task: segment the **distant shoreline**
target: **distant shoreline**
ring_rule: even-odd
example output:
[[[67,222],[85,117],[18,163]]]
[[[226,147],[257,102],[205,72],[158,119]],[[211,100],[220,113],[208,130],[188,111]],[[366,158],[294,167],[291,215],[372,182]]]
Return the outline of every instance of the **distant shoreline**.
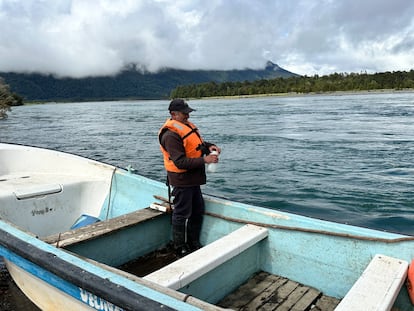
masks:
[[[394,93],[414,93],[414,89],[404,89],[400,90],[390,89],[377,89],[378,90],[344,91],[318,92],[300,93],[293,92],[289,93],[276,93],[262,94],[242,95],[222,96],[218,96],[195,98],[185,98],[188,100],[231,99],[273,97],[296,97],[332,95],[336,96],[351,95],[371,94]],[[68,103],[95,102],[122,101],[141,101],[162,100],[169,101],[170,99],[161,98],[159,99],[145,99],[139,98],[135,99],[131,98],[124,98],[126,99],[119,98],[121,99],[104,100],[100,99],[95,100],[89,99],[90,100],[68,101],[34,101],[24,102],[24,105],[28,105],[47,104],[51,103],[62,104]]]
[[[349,91],[342,91],[320,92],[298,93],[294,92],[288,93],[277,93],[261,94],[243,95],[221,96],[208,97],[194,98],[188,98],[194,100],[201,99],[205,100],[212,99],[226,99],[249,98],[272,97],[299,97],[310,96],[333,95],[337,96],[350,95],[378,94],[389,93],[414,93],[414,89],[404,89],[400,90],[390,89],[378,89],[374,90],[367,90],[355,91],[357,90]]]

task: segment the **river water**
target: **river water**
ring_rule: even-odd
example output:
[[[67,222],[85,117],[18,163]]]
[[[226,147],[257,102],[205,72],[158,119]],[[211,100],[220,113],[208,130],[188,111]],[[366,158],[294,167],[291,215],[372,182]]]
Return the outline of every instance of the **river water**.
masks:
[[[222,149],[218,171],[210,174],[203,192],[239,201],[328,220],[414,235],[414,92],[382,93],[260,97],[256,98],[195,100],[188,102],[195,110],[189,119],[196,124],[206,140],[218,144]],[[14,107],[7,120],[0,121],[0,141],[38,146],[74,153],[121,167],[131,166],[137,173],[161,181],[166,180],[157,139],[158,130],[168,116],[168,101],[114,101],[58,104],[54,103]]]

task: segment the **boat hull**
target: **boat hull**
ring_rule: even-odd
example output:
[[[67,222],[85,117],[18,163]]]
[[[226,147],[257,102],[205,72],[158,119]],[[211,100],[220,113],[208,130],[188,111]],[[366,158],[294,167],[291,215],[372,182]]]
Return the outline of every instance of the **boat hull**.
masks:
[[[105,310],[104,304],[109,304],[98,299],[89,299],[88,294],[84,295],[85,298],[83,302],[75,299],[69,295],[53,286],[49,283],[42,280],[11,262],[6,260],[5,263],[10,274],[16,284],[28,298],[42,310],[61,310],[76,311],[74,310],[84,311],[93,309],[98,310]],[[107,311],[111,309],[110,307],[106,307]]]
[[[9,224],[0,221],[0,256],[3,257],[13,279],[16,283],[33,302],[43,310],[87,310],[91,309],[100,310],[200,310],[175,298],[128,279],[116,273],[104,269],[98,265],[81,258],[70,253],[45,243],[40,240],[21,231]],[[54,308],[59,305],[60,299],[67,300],[68,304],[61,309]]]

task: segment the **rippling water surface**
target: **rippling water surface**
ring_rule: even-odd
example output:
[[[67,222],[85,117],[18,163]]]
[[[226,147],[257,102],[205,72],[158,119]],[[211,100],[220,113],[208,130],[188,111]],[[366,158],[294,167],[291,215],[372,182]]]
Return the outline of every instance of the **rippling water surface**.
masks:
[[[410,234],[414,234],[414,93],[395,93],[282,97],[272,97],[240,99],[194,100],[189,104],[198,110],[191,114],[191,120],[198,125],[206,140],[216,143],[223,148],[218,172],[209,175],[208,183],[204,188],[204,192],[240,201],[329,220]],[[168,116],[168,101],[118,101],[107,102],[30,105],[14,108],[8,119],[0,122],[0,141],[45,147],[77,154],[123,167],[131,165],[138,173],[161,181],[165,179],[157,138],[158,130]]]

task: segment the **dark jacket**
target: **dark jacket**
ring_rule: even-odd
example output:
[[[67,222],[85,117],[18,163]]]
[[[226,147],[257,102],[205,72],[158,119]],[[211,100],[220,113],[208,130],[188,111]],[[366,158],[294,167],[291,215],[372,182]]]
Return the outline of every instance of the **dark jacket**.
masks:
[[[161,134],[160,139],[161,144],[169,154],[171,159],[178,168],[188,170],[182,173],[167,172],[167,174],[170,185],[175,186],[184,187],[202,185],[206,183],[205,163],[203,157],[195,158],[187,158],[181,137],[177,134],[169,130],[167,130]],[[204,143],[207,147],[213,145],[209,143]]]

